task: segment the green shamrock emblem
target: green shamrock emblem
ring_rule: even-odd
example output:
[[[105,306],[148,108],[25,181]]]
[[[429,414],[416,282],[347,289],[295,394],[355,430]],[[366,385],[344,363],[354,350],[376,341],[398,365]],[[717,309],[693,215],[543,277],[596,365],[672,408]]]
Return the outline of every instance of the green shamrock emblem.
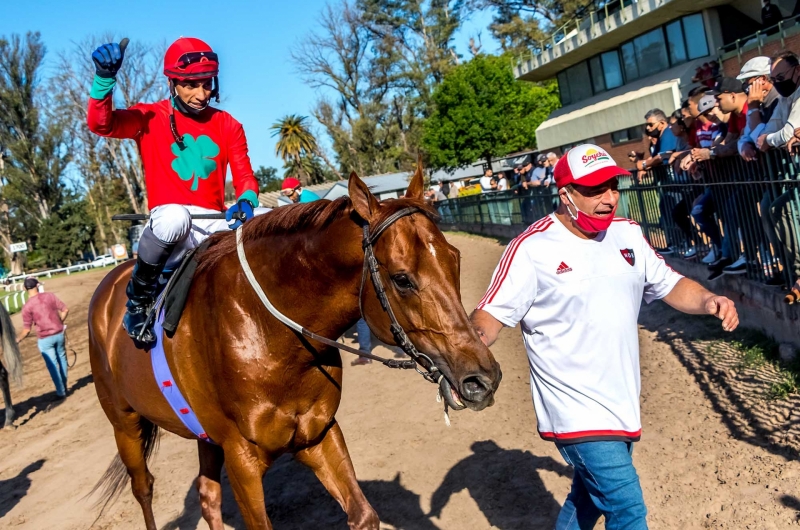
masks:
[[[193,179],[191,191],[197,191],[199,179],[206,179],[217,167],[217,162],[212,159],[219,154],[220,149],[209,136],[201,135],[196,140],[189,134],[183,134],[183,140],[185,147],[182,151],[176,142],[172,144],[171,149],[176,158],[172,162],[171,166],[181,179],[185,181]]]

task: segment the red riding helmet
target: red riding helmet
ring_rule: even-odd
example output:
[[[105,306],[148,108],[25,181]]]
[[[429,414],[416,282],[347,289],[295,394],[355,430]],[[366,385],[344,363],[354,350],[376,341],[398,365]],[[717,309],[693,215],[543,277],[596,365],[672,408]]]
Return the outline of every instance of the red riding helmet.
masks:
[[[199,39],[188,37],[181,37],[169,46],[165,54],[164,63],[164,74],[171,79],[183,80],[204,79],[218,77],[219,67],[218,57],[207,43]]]
[[[292,190],[297,188],[301,186],[300,181],[296,178],[292,177],[288,177],[283,180],[282,187],[281,185],[282,190]]]

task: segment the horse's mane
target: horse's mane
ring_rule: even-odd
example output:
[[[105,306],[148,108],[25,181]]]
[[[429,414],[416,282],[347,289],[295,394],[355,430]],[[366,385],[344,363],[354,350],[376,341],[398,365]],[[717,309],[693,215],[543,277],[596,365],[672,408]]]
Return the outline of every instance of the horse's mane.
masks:
[[[349,197],[341,197],[332,201],[323,199],[309,203],[291,205],[278,208],[266,214],[258,216],[248,222],[243,233],[243,241],[246,242],[262,238],[269,235],[296,234],[301,231],[320,231],[332,222],[350,211],[351,203]],[[227,231],[212,235],[209,239],[209,247],[197,256],[198,264],[197,274],[212,267],[225,256],[236,251],[236,240],[234,231]],[[432,207],[420,200],[406,198],[385,200],[381,204],[385,207],[382,218],[387,217],[403,207],[412,206],[416,207],[435,223],[440,216]]]

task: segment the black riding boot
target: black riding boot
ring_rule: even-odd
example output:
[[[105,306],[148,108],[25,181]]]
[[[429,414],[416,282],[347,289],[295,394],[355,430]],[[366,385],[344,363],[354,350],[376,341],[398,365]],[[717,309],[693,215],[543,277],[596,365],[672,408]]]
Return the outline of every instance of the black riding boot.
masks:
[[[123,319],[123,325],[129,336],[142,345],[148,347],[155,343],[156,339],[152,329],[152,324],[144,328],[148,313],[155,301],[158,279],[164,268],[164,264],[151,264],[143,260],[140,255],[132,272],[131,278],[126,289],[128,300],[126,305],[127,311]]]

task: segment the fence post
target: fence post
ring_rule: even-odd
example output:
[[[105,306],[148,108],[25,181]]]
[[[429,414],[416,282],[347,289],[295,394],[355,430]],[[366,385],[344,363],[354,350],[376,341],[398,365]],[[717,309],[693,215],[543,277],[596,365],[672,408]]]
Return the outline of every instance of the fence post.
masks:
[[[9,312],[10,311],[9,306],[9,302],[8,300],[11,295],[7,295],[9,296],[4,297],[3,302],[4,300],[4,305],[7,312]]]

